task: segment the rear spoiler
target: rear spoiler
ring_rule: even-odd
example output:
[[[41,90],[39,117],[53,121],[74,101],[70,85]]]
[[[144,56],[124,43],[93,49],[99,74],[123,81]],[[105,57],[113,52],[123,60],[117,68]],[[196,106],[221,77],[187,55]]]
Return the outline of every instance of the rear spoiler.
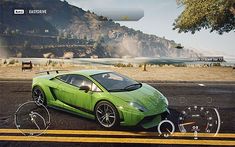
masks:
[[[46,71],[42,71],[36,72],[36,74],[47,73],[49,76],[51,72],[55,72],[57,75],[59,72],[60,71],[69,71],[67,70],[44,70]]]

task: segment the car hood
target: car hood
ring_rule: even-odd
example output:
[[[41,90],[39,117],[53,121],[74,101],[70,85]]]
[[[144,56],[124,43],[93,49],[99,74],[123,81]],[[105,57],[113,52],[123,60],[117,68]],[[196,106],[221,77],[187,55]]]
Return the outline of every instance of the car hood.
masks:
[[[137,90],[122,92],[111,92],[112,95],[121,99],[124,101],[129,102],[127,103],[133,102],[137,103],[142,106],[143,106],[148,110],[150,110],[159,111],[159,113],[164,112],[168,105],[168,101],[166,99],[159,91],[147,84],[143,83],[141,88],[137,89]]]

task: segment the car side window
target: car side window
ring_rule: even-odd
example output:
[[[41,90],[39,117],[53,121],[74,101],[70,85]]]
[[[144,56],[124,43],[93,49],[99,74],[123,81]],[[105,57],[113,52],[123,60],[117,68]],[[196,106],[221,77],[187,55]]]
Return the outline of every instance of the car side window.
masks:
[[[94,92],[101,92],[101,90],[96,84],[92,82],[92,85],[91,90]]]
[[[92,84],[92,82],[88,79],[82,76],[78,75],[70,75],[70,76],[67,82],[69,84],[76,86],[76,87],[87,86],[91,88]]]
[[[67,82],[68,78],[69,80],[69,75],[59,75],[61,76],[57,76],[56,78],[62,81]]]
[[[71,75],[67,74],[69,75],[63,75],[57,76],[58,79],[63,81],[69,84],[77,87],[86,86],[90,87],[90,89],[94,92],[101,92],[101,90],[97,85],[87,78],[83,76],[77,75]]]
[[[86,86],[88,86],[92,91],[96,92],[101,91],[92,81],[87,78],[83,76],[77,75],[70,75],[69,80],[66,82],[77,87]]]

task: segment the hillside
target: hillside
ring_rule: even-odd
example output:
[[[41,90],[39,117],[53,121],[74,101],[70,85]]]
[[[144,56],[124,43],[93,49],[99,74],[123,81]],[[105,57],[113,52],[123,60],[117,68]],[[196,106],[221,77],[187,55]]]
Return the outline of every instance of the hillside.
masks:
[[[125,27],[106,18],[95,14],[89,11],[85,11],[80,8],[70,5],[66,1],[54,0],[4,0],[0,2],[0,12],[3,12],[0,19],[1,49],[8,53],[9,56],[15,56],[20,54],[23,57],[41,57],[47,53],[52,53],[56,57],[61,57],[67,52],[73,52],[75,57],[89,57],[95,55],[102,57],[120,57],[124,56],[141,57],[194,57],[199,56],[199,54],[189,49],[176,49],[175,46],[177,45],[174,41],[152,35],[146,34],[140,31]],[[13,15],[13,8],[17,8],[38,9],[42,8],[47,10],[47,14],[41,15],[31,15],[27,14],[23,15]]]

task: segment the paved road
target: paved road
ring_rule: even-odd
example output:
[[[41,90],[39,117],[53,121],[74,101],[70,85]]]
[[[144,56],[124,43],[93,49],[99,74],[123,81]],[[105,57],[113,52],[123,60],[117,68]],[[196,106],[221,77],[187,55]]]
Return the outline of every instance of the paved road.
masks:
[[[210,82],[206,83],[189,83],[191,82],[183,83],[179,83],[175,82],[169,83],[162,83],[152,82],[148,84],[153,86],[159,90],[167,97],[169,101],[171,114],[168,119],[169,119],[175,123],[177,123],[178,118],[180,111],[181,111],[189,106],[205,106],[210,107],[217,108],[220,114],[222,122],[220,132],[223,133],[235,133],[235,83]],[[5,128],[15,128],[14,123],[14,114],[18,107],[25,102],[31,100],[31,81],[0,81],[0,129]],[[51,124],[49,129],[55,130],[56,129],[89,130],[105,130],[93,121],[64,112],[56,110],[49,108],[51,116]],[[155,131],[156,128],[145,130],[141,128],[133,127],[120,127],[115,130],[117,131],[121,131],[125,130],[130,131]],[[30,143],[4,142],[0,142],[0,146],[3,145],[30,145],[37,146],[38,144],[34,142]],[[41,145],[48,146],[52,144],[45,142],[40,144]],[[65,143],[62,145],[72,146],[76,144],[74,144]],[[54,143],[53,142],[54,147],[62,144]],[[103,144],[108,146],[112,144]],[[89,144],[81,144],[85,145],[89,146]]]

